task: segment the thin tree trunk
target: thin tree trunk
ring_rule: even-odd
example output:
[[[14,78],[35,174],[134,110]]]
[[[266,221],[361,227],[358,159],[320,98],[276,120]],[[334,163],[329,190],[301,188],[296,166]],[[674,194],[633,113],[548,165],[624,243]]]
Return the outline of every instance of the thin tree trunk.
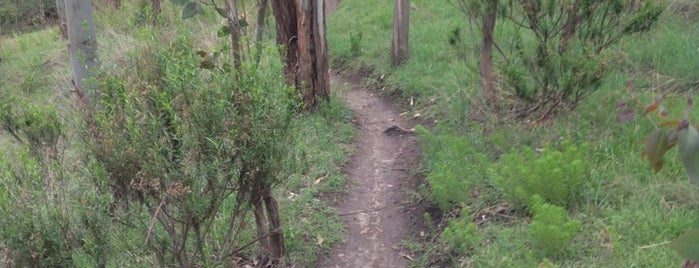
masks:
[[[297,4],[298,26],[298,44],[299,64],[297,67],[297,85],[301,91],[306,110],[315,110],[319,105],[320,101],[329,101],[329,78],[327,60],[327,51],[325,21],[324,0],[298,0]]]
[[[392,66],[398,66],[409,58],[409,20],[410,0],[395,0],[394,9],[393,25],[392,48]]]
[[[39,8],[39,17],[41,25],[45,25],[46,23],[46,14],[44,0],[39,0],[39,4],[38,2]]]
[[[155,25],[156,25],[158,21],[158,17],[161,12],[161,7],[160,0],[150,0],[152,8],[152,16],[153,16],[152,20],[152,24]]]
[[[265,216],[265,212],[263,200],[263,193],[261,188],[258,184],[252,189],[251,198],[251,204],[253,207],[253,212],[256,224],[256,228],[260,252],[259,254],[262,256],[266,256],[271,255],[270,244],[270,240],[267,232],[268,228],[268,224],[267,219]],[[253,183],[257,184],[257,182],[253,182]]]
[[[66,0],[66,13],[69,43],[69,48],[71,63],[73,71],[73,82],[77,92],[82,101],[88,103],[97,97],[97,86],[85,83],[89,79],[95,77],[99,65],[97,54],[97,41],[95,33],[95,26],[93,18],[93,10],[90,0]]]
[[[483,16],[481,54],[480,70],[483,89],[483,96],[485,97],[486,103],[492,107],[497,107],[499,95],[498,93],[496,77],[494,72],[493,59],[493,54],[494,38],[493,36],[497,13],[497,6],[498,0],[488,0],[487,5],[484,11]]]
[[[271,0],[272,8],[276,24],[276,35],[277,43],[282,49],[281,53],[284,60],[284,71],[287,84],[298,88],[296,70],[299,64],[298,59],[298,55],[297,18],[295,1],[289,0]]]
[[[271,191],[271,187],[266,187],[263,192],[263,197],[265,204],[266,209],[269,222],[270,242],[269,246],[271,257],[275,262],[279,261],[283,256],[285,252],[284,238],[281,226],[281,222],[279,213],[278,204]]]
[[[327,59],[327,51],[324,4],[324,0],[272,0],[272,7],[275,18],[277,30],[277,43],[285,48],[282,55],[285,59],[285,73],[287,84],[295,87],[300,94],[305,105],[303,109],[310,110],[316,109],[321,101],[329,101],[329,79]]]
[[[259,64],[262,52],[262,42],[264,31],[266,13],[267,5],[268,0],[260,0],[259,3],[256,21],[255,36],[254,42],[256,50],[255,51],[255,64]]]
[[[239,21],[238,12],[238,4],[237,0],[226,0],[226,12],[228,25],[230,29],[231,43],[232,47],[231,47],[233,59],[234,70],[239,71],[242,63],[241,49],[240,44],[241,37]]]
[[[58,19],[59,30],[62,37],[67,40],[68,38],[67,24],[66,17],[66,9],[65,0],[56,0],[57,13]]]

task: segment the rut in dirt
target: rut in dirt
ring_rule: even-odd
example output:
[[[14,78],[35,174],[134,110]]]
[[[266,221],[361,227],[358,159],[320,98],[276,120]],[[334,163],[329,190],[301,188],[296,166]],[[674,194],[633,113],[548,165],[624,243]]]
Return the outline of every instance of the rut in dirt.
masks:
[[[343,83],[350,85],[350,90],[346,93],[345,101],[354,113],[358,132],[356,139],[356,152],[345,169],[350,181],[349,192],[336,209],[346,222],[345,240],[335,247],[330,255],[319,261],[319,267],[407,267],[409,257],[401,251],[401,243],[410,234],[413,222],[405,192],[410,186],[409,175],[415,168],[420,158],[418,140],[403,128],[398,129],[392,126],[406,127],[407,123],[393,107],[368,90],[334,76],[334,84]]]

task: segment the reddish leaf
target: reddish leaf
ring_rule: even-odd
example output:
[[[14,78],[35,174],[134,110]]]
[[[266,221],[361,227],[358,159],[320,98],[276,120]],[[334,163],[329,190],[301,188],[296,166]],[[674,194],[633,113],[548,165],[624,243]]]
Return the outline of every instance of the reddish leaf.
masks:
[[[631,80],[627,80],[626,84],[626,88],[628,89],[632,89],[631,88],[633,84]]]
[[[625,109],[618,114],[616,118],[617,122],[627,122],[635,118],[635,114],[633,110],[634,109]]]
[[[644,115],[648,115],[647,114],[656,110],[659,108],[659,102],[655,102],[646,106],[644,110]]]
[[[687,120],[683,119],[679,124],[677,127],[677,131],[681,131],[685,129],[689,126],[689,122]]]
[[[667,127],[679,127],[681,125],[681,121],[675,120],[670,120],[663,123],[662,126]]]
[[[621,100],[616,101],[615,106],[616,108],[620,108],[626,105],[627,104],[626,100],[621,99]]]

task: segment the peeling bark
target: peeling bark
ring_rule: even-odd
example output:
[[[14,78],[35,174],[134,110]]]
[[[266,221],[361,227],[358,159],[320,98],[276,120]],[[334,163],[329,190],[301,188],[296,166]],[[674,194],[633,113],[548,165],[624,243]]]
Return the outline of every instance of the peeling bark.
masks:
[[[272,0],[272,7],[275,18],[277,30],[277,43],[284,48],[282,55],[285,59],[285,73],[287,84],[296,87],[305,105],[304,110],[312,110],[318,108],[320,101],[329,101],[329,77],[327,59],[326,26],[325,19],[325,4],[323,0],[298,0],[294,1],[284,0]]]

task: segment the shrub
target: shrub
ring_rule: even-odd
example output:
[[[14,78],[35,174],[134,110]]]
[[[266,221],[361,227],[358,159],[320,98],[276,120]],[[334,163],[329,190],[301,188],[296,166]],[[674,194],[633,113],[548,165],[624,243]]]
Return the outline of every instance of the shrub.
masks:
[[[574,105],[601,87],[603,79],[609,74],[609,67],[615,60],[605,51],[624,37],[647,31],[654,25],[664,8],[654,0],[633,1],[617,0],[562,1],[556,0],[522,0],[502,4],[497,11],[498,23],[504,26],[496,29],[507,33],[496,35],[495,43],[503,45],[497,47],[499,54],[496,63],[502,77],[501,89],[509,90],[523,102],[525,107],[518,110],[518,116],[526,116],[538,111],[542,113],[542,118],[556,110]],[[488,8],[498,8],[497,5],[484,5],[483,1],[463,0],[456,0],[471,22],[475,14],[481,14]],[[459,31],[455,30],[449,42],[459,47]],[[473,47],[460,48],[467,51],[479,51]]]
[[[287,150],[291,143],[289,129],[292,112],[291,91],[286,85],[279,69],[268,66],[257,68],[247,61],[239,73],[216,68],[209,70],[200,69],[200,59],[186,39],[169,46],[133,54],[131,69],[104,75],[99,81],[102,94],[99,105],[85,112],[89,128],[83,133],[96,161],[106,171],[103,175],[110,184],[108,190],[114,198],[112,209],[115,213],[126,214],[136,209],[146,209],[152,218],[137,227],[145,234],[146,242],[164,266],[223,265],[245,243],[238,241],[238,234],[244,227],[246,206],[262,192],[271,190],[281,178],[279,171]],[[257,230],[260,241],[266,238],[265,230]],[[270,232],[281,232],[276,225]],[[274,200],[272,196],[264,196],[265,200]]]
[[[446,246],[446,248],[454,254],[459,255],[465,255],[468,251],[473,249],[481,241],[481,237],[477,225],[471,221],[470,217],[468,217],[468,213],[462,210],[462,217],[455,219],[450,219],[448,224],[442,233],[441,237]]]
[[[105,235],[110,222],[107,212],[109,199],[99,195],[94,187],[80,178],[68,175],[66,166],[62,163],[63,149],[58,144],[63,138],[64,126],[53,107],[39,106],[25,102],[13,97],[0,96],[0,127],[14,137],[19,146],[8,151],[14,151],[10,160],[0,153],[0,229],[4,230],[0,235],[1,246],[7,249],[8,259],[19,267],[68,267],[77,266],[72,257],[80,251],[84,259],[95,264],[104,264],[110,251],[109,236]]]
[[[487,184],[486,169],[489,160],[484,154],[480,152],[478,145],[469,137],[444,134],[438,136],[422,128],[417,128],[425,149],[425,159],[431,161],[427,163],[429,171],[427,178],[430,188],[430,197],[433,202],[438,205],[441,210],[447,211],[456,205],[468,203],[471,194],[474,187],[482,187]]]
[[[588,158],[588,146],[575,146],[564,142],[562,152],[548,146],[538,152],[530,148],[525,147],[517,151],[513,150],[506,154],[502,155],[498,162],[494,163],[491,168],[491,172],[497,185],[501,188],[506,200],[517,208],[522,209],[531,208],[531,196],[538,195],[546,202],[567,208],[571,207],[582,194],[585,180],[590,174],[591,167]]]
[[[552,257],[560,256],[575,236],[582,224],[578,221],[569,219],[564,208],[554,205],[546,203],[540,196],[536,195],[532,198],[532,207],[533,219],[529,226],[529,236],[536,249],[540,250],[544,255]]]

